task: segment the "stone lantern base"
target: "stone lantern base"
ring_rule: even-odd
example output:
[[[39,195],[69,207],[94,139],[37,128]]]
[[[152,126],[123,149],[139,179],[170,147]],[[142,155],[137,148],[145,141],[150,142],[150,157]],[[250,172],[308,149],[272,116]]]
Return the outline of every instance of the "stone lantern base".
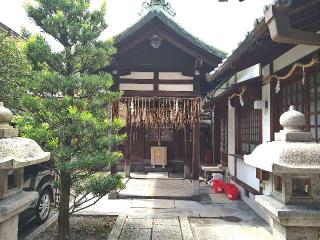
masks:
[[[320,228],[314,227],[302,227],[284,226],[278,223],[277,221],[273,220],[273,239],[282,240],[303,240],[301,239],[310,240],[316,240],[320,239],[318,237],[320,233]]]
[[[31,203],[38,197],[38,192],[22,192],[12,196],[4,200],[0,201],[0,239],[7,240],[18,240],[18,226],[19,214],[23,211],[28,208]]]
[[[262,195],[255,198],[256,202],[266,209],[273,220],[273,238],[279,240],[320,240],[320,207],[318,204],[298,205],[285,205],[279,201],[270,196],[264,196]]]

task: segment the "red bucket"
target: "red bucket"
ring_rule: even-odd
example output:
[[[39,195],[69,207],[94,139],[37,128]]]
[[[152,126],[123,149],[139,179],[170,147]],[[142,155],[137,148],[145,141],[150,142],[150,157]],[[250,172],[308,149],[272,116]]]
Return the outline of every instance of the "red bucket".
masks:
[[[214,180],[213,183],[214,192],[217,193],[223,193],[224,191],[224,182],[221,180]]]
[[[233,184],[227,184],[229,185],[225,186],[225,192],[227,196],[230,200],[239,200],[240,198],[240,193],[238,188]]]
[[[235,185],[234,184],[228,183],[224,183],[224,191],[226,195],[227,195],[230,189],[231,188],[233,188],[231,187]]]

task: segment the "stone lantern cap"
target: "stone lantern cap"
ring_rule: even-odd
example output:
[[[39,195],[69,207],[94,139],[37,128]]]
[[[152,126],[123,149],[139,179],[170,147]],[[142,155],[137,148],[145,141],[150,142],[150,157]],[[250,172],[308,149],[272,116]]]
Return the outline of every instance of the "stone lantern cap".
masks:
[[[12,112],[8,109],[4,107],[2,102],[0,102],[0,169],[12,169],[21,168],[30,165],[36,164],[50,160],[50,152],[44,152],[41,148],[36,142],[31,139],[18,137],[18,132],[9,124],[13,117]]]
[[[4,107],[3,102],[0,102],[0,126],[7,126],[11,121],[13,117],[13,115],[11,111],[7,108]]]
[[[34,141],[30,139],[26,138],[15,137],[15,138],[0,139],[0,169],[14,169],[24,167],[30,165],[41,163],[50,160],[50,152],[44,152],[38,144]]]
[[[303,130],[305,126],[305,118],[303,114],[295,110],[292,105],[289,110],[281,115],[280,120],[280,124],[285,128],[275,135],[275,141],[261,144],[249,155],[245,155],[244,158],[245,163],[252,166],[269,172],[280,173],[293,173],[316,174],[320,174],[320,145],[312,141],[312,136],[310,132],[306,132]]]

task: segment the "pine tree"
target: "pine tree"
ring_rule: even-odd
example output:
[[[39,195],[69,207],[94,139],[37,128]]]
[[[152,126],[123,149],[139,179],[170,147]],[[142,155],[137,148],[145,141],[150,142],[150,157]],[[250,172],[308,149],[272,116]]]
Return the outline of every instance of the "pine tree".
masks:
[[[113,83],[111,74],[105,73],[102,69],[109,65],[116,50],[113,45],[112,41],[99,41],[98,38],[107,26],[104,19],[106,7],[105,2],[99,10],[89,10],[90,0],[36,0],[34,4],[27,5],[26,9],[29,17],[48,34],[55,38],[64,48],[59,52],[54,52],[41,35],[32,36],[28,39],[26,50],[29,58],[35,71],[28,83],[28,92],[23,98],[23,105],[26,110],[25,114],[17,120],[22,129],[23,134],[36,140],[47,150],[52,152],[54,168],[60,177],[59,187],[60,191],[60,197],[58,223],[58,240],[70,239],[70,228],[69,217],[71,213],[78,211],[94,203],[113,190],[123,187],[121,176],[103,173],[99,173],[103,168],[115,164],[123,157],[121,153],[113,150],[113,146],[122,143],[126,136],[117,133],[123,126],[123,122],[117,118],[111,119],[110,106],[121,97],[121,92],[111,92],[111,87]],[[73,199],[74,206],[70,208],[68,203]]]

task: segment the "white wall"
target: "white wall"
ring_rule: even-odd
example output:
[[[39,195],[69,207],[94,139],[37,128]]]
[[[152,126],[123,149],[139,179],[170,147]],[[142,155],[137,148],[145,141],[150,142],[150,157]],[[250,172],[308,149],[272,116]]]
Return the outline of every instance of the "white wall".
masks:
[[[236,164],[237,162],[237,178],[241,181],[245,183],[253,188],[258,191],[260,190],[259,184],[259,180],[256,177],[256,168],[253,167],[246,164],[243,160],[238,158]]]
[[[191,76],[185,76],[180,72],[159,72],[159,79],[162,80],[193,80],[193,77]]]
[[[271,131],[270,127],[271,119],[270,109],[271,103],[270,105],[271,100],[270,93],[270,83],[266,84],[267,85],[262,86],[262,100],[264,101],[268,101],[268,108],[266,108],[262,109],[262,127],[263,135],[262,137],[263,143],[270,141],[271,139],[270,131]],[[269,195],[271,194],[272,186],[271,181],[265,181],[262,183],[263,189],[263,194],[265,195]],[[269,69],[269,65],[268,65],[263,69],[262,74],[263,72],[263,77],[267,77],[270,73]]]
[[[193,84],[159,84],[159,91],[191,91],[192,93],[193,89]]]
[[[119,86],[119,90],[125,91],[126,90],[143,91],[153,91],[154,89],[154,85],[152,84],[134,84],[124,83],[120,83]]]
[[[128,75],[120,76],[120,79],[148,79],[146,80],[154,79],[154,72],[132,72]]]
[[[233,156],[228,155],[228,166],[230,174],[253,188],[259,191],[259,181],[256,177],[256,172],[255,168],[248,165],[244,163],[245,162],[241,159],[237,159],[236,163],[237,165],[236,167],[235,164],[235,157]],[[235,154],[235,108],[230,109],[232,110],[228,110],[228,154]],[[235,176],[235,169],[237,166],[237,175]]]
[[[228,110],[228,154],[235,154],[235,108],[230,109],[232,110]],[[235,171],[234,156],[232,156],[228,155],[228,166],[230,174],[233,176],[235,175]]]

